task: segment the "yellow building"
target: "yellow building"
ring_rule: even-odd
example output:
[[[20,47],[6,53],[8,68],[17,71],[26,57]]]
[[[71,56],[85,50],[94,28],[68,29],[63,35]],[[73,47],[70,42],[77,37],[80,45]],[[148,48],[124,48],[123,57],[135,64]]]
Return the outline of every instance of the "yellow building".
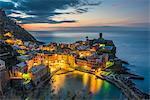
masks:
[[[12,45],[16,42],[15,41],[11,39],[8,39],[4,41],[7,43]]]
[[[79,56],[82,57],[92,56],[92,55],[91,51],[78,51]]]
[[[12,33],[8,32],[4,34],[5,38],[7,36],[12,38],[13,37]]]
[[[28,69],[32,68],[32,66],[43,64],[47,66],[57,68],[57,67],[66,68],[67,66],[71,66],[71,67],[75,66],[75,59],[73,55],[67,54],[37,54],[37,55],[27,62],[28,66]]]
[[[72,68],[73,67],[75,66],[75,59],[73,55],[68,55],[68,62]]]
[[[18,39],[11,38],[4,41],[7,43],[13,45],[23,45],[23,41]]]
[[[88,63],[87,60],[81,59],[76,59],[76,62],[77,66],[81,67],[86,66],[87,66]]]
[[[16,45],[23,45],[23,44],[22,40],[16,39],[14,40]]]
[[[16,51],[21,55],[25,55],[26,53],[26,51],[22,49]]]
[[[51,51],[56,50],[56,47],[54,46],[43,46],[42,45],[41,50],[47,51]]]

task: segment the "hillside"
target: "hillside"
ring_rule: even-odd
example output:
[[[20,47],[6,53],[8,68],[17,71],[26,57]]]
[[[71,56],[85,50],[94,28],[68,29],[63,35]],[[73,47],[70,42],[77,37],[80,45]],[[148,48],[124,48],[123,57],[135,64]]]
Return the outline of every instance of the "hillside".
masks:
[[[3,34],[7,32],[11,32],[14,36],[14,37],[22,40],[23,41],[29,41],[39,43],[34,37],[23,28],[20,26],[15,22],[8,17],[5,13],[6,12],[0,9],[0,36],[2,37]]]

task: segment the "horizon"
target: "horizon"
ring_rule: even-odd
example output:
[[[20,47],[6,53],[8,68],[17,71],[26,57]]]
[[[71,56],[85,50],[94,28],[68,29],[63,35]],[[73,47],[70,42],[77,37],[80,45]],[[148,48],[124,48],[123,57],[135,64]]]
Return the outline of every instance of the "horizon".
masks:
[[[150,21],[149,20],[149,0],[133,0],[135,1],[127,0],[126,1],[122,0],[117,1],[115,0],[95,0],[94,2],[91,0],[85,0],[87,1],[79,0],[74,0],[70,1],[64,0],[60,1],[56,0],[54,1],[50,0],[46,0],[43,2],[40,0],[26,0],[22,1],[16,0],[0,0],[1,6],[0,4],[0,8],[4,8],[5,11],[8,16],[16,21],[24,28],[29,31],[41,31],[68,30],[77,29],[88,30],[92,28],[103,28],[101,27],[105,28],[107,27],[108,29],[112,28],[121,30],[123,29],[127,30],[129,28],[132,30],[148,30]],[[46,6],[39,7],[41,4]]]

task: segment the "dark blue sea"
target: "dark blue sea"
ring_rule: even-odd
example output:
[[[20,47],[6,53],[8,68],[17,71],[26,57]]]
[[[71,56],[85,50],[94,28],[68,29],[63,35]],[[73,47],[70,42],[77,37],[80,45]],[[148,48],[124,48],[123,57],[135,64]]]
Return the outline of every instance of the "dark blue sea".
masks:
[[[150,50],[149,46],[150,40],[150,35],[148,31],[122,31],[110,32],[104,31],[103,34],[104,39],[113,40],[117,48],[117,56],[121,59],[125,60],[125,61],[129,62],[130,66],[127,66],[131,71],[139,75],[145,76],[143,77],[146,79],[142,80],[135,80],[136,86],[140,88],[141,90],[145,92],[150,93],[150,68],[149,61]],[[42,31],[40,32],[30,32],[40,41],[42,41],[48,44],[49,42],[66,43],[72,43],[79,40],[85,40],[86,35],[87,36],[91,39],[98,38],[99,34],[98,33],[100,32],[64,32],[56,31],[54,32]],[[115,87],[109,83],[103,82],[101,88],[98,92],[95,93],[95,99],[107,97],[108,98],[113,98],[111,97],[118,98],[120,95],[120,90]],[[74,81],[72,80],[66,79],[66,82],[64,83],[64,87],[68,82],[69,81]],[[75,80],[81,77],[79,77],[73,78]],[[79,84],[83,84],[82,82]]]

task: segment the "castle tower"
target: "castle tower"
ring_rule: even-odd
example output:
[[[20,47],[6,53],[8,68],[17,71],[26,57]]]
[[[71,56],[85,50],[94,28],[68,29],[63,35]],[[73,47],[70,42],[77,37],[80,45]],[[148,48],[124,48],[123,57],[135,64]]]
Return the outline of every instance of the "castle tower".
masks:
[[[99,33],[99,38],[102,38],[102,33]]]

